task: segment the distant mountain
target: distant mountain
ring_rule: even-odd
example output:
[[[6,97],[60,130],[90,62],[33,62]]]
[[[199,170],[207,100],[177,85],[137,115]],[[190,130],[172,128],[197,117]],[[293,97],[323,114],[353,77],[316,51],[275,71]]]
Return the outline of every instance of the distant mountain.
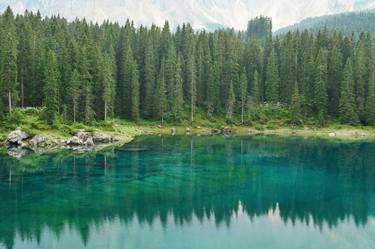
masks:
[[[317,31],[326,28],[333,30],[337,30],[342,32],[345,34],[349,34],[353,33],[357,34],[363,32],[371,32],[375,39],[375,9],[363,12],[356,12],[339,14],[306,19],[297,24],[280,29],[274,33],[277,34],[282,34],[288,32],[288,31],[303,30],[307,29],[311,31]]]
[[[63,0],[0,0],[0,11],[3,11],[8,4],[18,13],[22,13],[26,9],[36,11],[39,9],[43,15],[50,15],[59,14],[71,20],[77,17],[100,22],[106,19],[123,23],[128,18],[132,20],[138,25],[149,25],[153,23],[162,26],[165,20],[169,20],[172,27],[185,22],[191,22],[194,28],[211,30],[220,27],[232,27],[238,30],[245,30],[247,25],[248,20],[260,15],[272,17],[274,30],[297,22],[307,17],[326,15],[350,11],[357,11],[371,8],[375,8],[375,0],[268,0],[264,1],[254,0]]]

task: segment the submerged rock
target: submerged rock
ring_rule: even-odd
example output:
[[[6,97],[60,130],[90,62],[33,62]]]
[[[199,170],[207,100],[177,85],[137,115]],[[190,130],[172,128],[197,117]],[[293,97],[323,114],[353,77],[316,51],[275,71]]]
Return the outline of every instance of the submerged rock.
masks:
[[[17,129],[9,133],[8,137],[7,138],[6,142],[8,145],[9,146],[20,146],[22,145],[22,141],[27,140],[25,139],[29,138],[29,135],[20,128],[17,128]]]

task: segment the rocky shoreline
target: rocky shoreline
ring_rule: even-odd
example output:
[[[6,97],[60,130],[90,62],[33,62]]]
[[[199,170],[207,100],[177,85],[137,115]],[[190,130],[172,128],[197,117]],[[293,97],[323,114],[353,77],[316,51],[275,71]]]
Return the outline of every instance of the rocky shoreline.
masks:
[[[84,152],[101,149],[109,146],[121,144],[121,139],[102,132],[87,132],[83,130],[79,130],[71,137],[67,139],[54,137],[46,135],[40,134],[31,137],[28,133],[20,128],[19,128],[9,133],[3,145],[7,146],[7,151],[8,155],[16,158],[20,158],[30,154],[31,153],[36,153],[40,154],[59,149],[66,149],[80,152]]]
[[[268,135],[285,136],[314,137],[334,140],[355,141],[362,140],[375,141],[375,130],[369,129],[350,128],[338,129],[327,128],[315,129],[306,127],[298,129],[288,127],[273,129],[258,130],[254,128],[244,127],[203,128],[199,126],[193,127],[170,127],[157,126],[153,127],[139,127],[125,131],[124,129],[115,133],[108,133],[98,130],[99,131],[90,132],[83,130],[78,130],[70,137],[55,136],[42,133],[31,137],[23,128],[18,128],[8,134],[6,139],[0,146],[6,147],[8,155],[16,158],[20,158],[34,153],[41,154],[58,150],[69,150],[81,153],[101,150],[111,146],[120,146],[133,140],[133,138],[139,135],[149,135],[168,134],[175,135],[180,134],[191,135],[195,134],[200,135],[223,135],[227,136],[236,135]]]

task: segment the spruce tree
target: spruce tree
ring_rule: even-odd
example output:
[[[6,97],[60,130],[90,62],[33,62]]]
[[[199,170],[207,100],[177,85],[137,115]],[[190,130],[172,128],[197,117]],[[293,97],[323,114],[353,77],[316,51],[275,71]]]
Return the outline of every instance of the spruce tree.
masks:
[[[81,53],[80,70],[80,80],[82,84],[81,89],[81,95],[80,99],[81,103],[80,105],[81,109],[80,114],[81,112],[81,120],[85,121],[87,123],[91,122],[93,120],[94,116],[93,106],[92,85],[92,77],[89,71],[89,63],[87,59],[87,53],[85,48],[83,48]]]
[[[184,101],[183,96],[183,81],[182,76],[181,61],[180,56],[177,60],[176,69],[174,75],[173,97],[172,108],[172,116],[173,114],[175,120],[180,121],[182,120],[183,108]]]
[[[343,80],[341,86],[340,96],[339,111],[340,118],[343,123],[350,124],[354,125],[358,123],[359,119],[355,109],[356,109],[355,99],[353,91],[354,80],[353,75],[353,71],[352,66],[351,59],[349,58],[346,63],[343,74]]]
[[[60,75],[58,68],[58,65],[55,53],[53,51],[49,51],[47,57],[47,61],[44,74],[45,75],[44,82],[45,80],[44,93],[44,102],[46,109],[46,119],[49,124],[52,124],[58,114],[58,104],[59,98],[58,94]]]
[[[110,55],[106,55],[104,59],[102,72],[103,90],[103,94],[102,96],[104,105],[103,110],[104,108],[104,120],[107,120],[108,118],[113,116],[114,106],[115,84],[113,76],[113,73],[111,59]]]
[[[12,10],[8,7],[3,15],[1,19],[2,22],[1,29],[3,33],[1,37],[0,50],[0,82],[2,90],[2,94],[1,98],[7,99],[8,110],[11,114],[13,107],[17,94],[17,47],[16,32],[14,20],[14,16]]]
[[[196,99],[197,95],[196,80],[195,67],[195,63],[193,55],[190,55],[188,61],[188,69],[187,67],[188,75],[189,92],[190,112],[190,122],[193,123],[194,121],[195,114],[196,108]]]
[[[148,39],[145,50],[145,63],[144,67],[145,77],[145,99],[144,108],[145,116],[148,118],[152,117],[153,103],[153,99],[155,87],[155,73],[156,75],[155,68],[154,50],[153,45],[151,39]]]
[[[355,50],[354,61],[354,70],[353,68],[355,78],[354,87],[355,94],[355,98],[357,109],[358,115],[361,121],[365,120],[364,119],[364,113],[366,93],[365,94],[366,86],[366,54],[365,56],[366,51],[364,42],[364,38],[363,34],[362,34]]]
[[[278,101],[279,91],[278,92],[279,84],[279,79],[277,61],[275,51],[273,47],[271,50],[266,69],[266,73],[265,94],[265,98],[267,102],[271,102],[275,103]]]
[[[226,119],[229,124],[232,124],[233,120],[233,116],[236,99],[234,90],[232,81],[231,83],[230,81],[228,92],[228,95],[226,103]]]
[[[248,83],[246,75],[245,70],[243,69],[240,76],[240,93],[241,111],[241,123],[244,124],[244,120],[245,108],[248,96],[247,85]]]
[[[291,99],[290,111],[291,115],[291,123],[297,125],[301,124],[302,122],[301,107],[301,103],[299,90],[298,85],[296,82],[294,88],[293,93]]]
[[[320,50],[319,54],[318,54],[316,62],[317,66],[316,71],[315,80],[314,95],[315,93],[314,99],[315,109],[317,117],[317,120],[320,126],[323,126],[326,120],[327,114],[328,101],[327,86],[327,52],[324,50]]]
[[[368,96],[366,100],[366,106],[365,110],[366,122],[368,125],[375,126],[375,70],[372,70],[369,83]]]
[[[81,79],[79,73],[77,69],[74,69],[71,78],[69,90],[69,100],[71,104],[71,107],[73,122],[76,122],[77,120],[79,109],[80,88],[82,84],[81,83]]]
[[[139,77],[136,61],[134,61],[133,64],[132,68],[131,81],[131,116],[132,120],[137,121],[139,120],[140,116],[140,109],[139,111],[140,103],[140,92]]]
[[[260,99],[261,99],[260,94],[259,88],[260,84],[260,76],[257,70],[256,70],[254,74],[253,86],[252,89],[251,94],[252,100],[255,104],[259,103]]]
[[[160,72],[157,80],[156,87],[154,97],[154,116],[159,119],[161,120],[161,124],[163,125],[164,123],[165,113],[166,111],[167,99],[165,87],[165,83],[164,66],[165,63],[163,59],[161,63]]]

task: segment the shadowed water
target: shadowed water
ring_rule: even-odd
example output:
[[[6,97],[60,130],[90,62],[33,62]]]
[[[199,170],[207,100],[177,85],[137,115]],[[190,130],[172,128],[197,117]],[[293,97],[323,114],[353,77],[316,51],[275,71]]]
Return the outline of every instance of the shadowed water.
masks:
[[[49,155],[33,156],[19,160],[0,155],[0,248],[70,248],[113,248],[160,249],[204,248],[213,249],[250,248],[275,249],[344,248],[375,249],[375,143],[344,143],[312,139],[269,137],[235,137],[209,136],[197,137],[177,136],[173,137],[141,137],[120,149],[82,155],[61,152]]]

